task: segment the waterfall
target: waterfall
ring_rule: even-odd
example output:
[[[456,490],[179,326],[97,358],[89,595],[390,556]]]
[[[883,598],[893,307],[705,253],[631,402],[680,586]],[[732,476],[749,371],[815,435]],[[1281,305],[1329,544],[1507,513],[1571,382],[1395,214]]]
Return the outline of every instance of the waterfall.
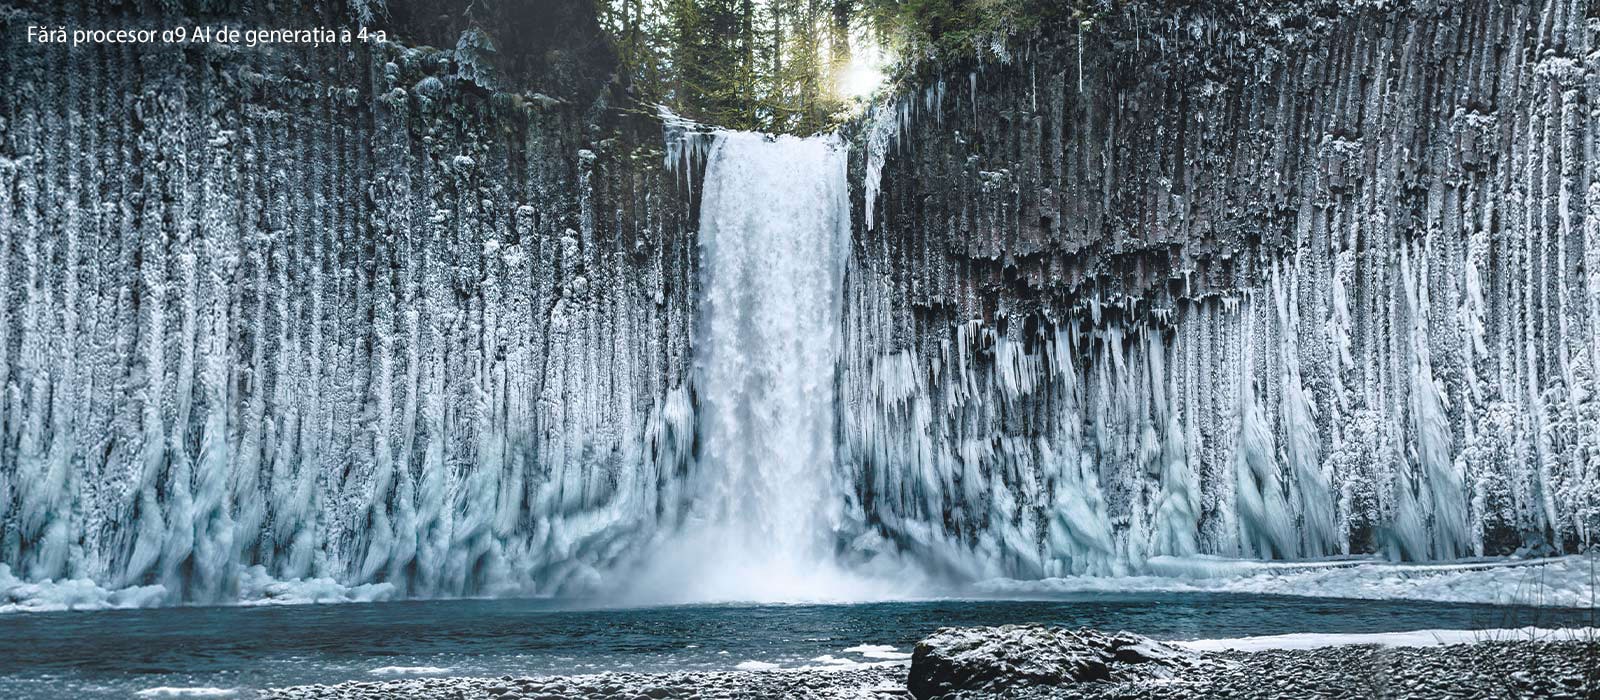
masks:
[[[850,231],[846,145],[835,136],[801,138],[721,131],[713,136],[706,160],[700,220],[700,306],[694,353],[700,447],[691,518],[680,531],[662,534],[668,539],[642,578],[643,595],[684,600],[807,600],[862,596],[865,582],[835,563],[831,547],[846,489],[836,481],[836,375],[840,353],[842,288]]]
[[[1600,184],[1587,110],[1599,99],[1581,61],[1595,46],[1580,2],[1564,0],[1508,10],[1491,3],[1438,12],[1444,31],[1481,33],[1482,42],[1431,41],[1434,23],[1352,8],[1285,33],[1302,47],[1288,55],[1255,33],[1206,81],[1185,78],[1214,42],[1163,33],[1161,55],[1085,54],[1085,89],[1074,88],[1074,46],[976,72],[957,65],[919,90],[908,84],[843,133],[858,133],[859,214],[850,210],[843,142],[714,131],[664,112],[662,160],[597,105],[540,94],[484,94],[470,73],[475,57],[384,43],[362,57],[242,49],[237,72],[199,45],[85,46],[16,42],[0,46],[14,98],[0,141],[0,601],[72,605],[630,593],[698,600],[872,597],[851,587],[916,571],[948,581],[1172,572],[1171,557],[1309,558],[1376,555],[1414,561],[1583,551],[1600,533]],[[1344,38],[1369,34],[1419,46],[1415,68],[1394,81],[1365,81],[1393,68],[1390,52],[1350,51]],[[1218,28],[1278,17],[1193,8],[1183,16]]]
[[[845,149],[834,138],[774,139],[747,133],[727,133],[718,138],[708,162],[701,214],[702,298],[696,368],[702,399],[701,426],[702,458],[714,477],[714,500],[751,547],[766,546],[777,560],[796,561],[814,557],[830,491],[834,460],[834,375],[838,355],[842,276],[849,232],[848,192],[845,176]]]

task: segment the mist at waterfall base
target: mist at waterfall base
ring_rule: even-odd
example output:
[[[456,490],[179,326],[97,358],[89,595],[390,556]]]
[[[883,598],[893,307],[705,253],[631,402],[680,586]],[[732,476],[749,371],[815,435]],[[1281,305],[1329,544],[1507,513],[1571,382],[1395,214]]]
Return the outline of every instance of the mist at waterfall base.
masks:
[[[850,232],[847,145],[835,135],[804,138],[724,131],[712,134],[706,158],[700,222],[701,270],[695,377],[700,402],[697,437],[701,446],[686,522],[665,534],[616,598],[628,603],[856,601],[906,597],[919,590],[920,574],[897,563],[889,570],[881,559],[858,568],[844,566],[834,554],[834,537],[841,520],[835,449],[836,370],[840,351],[842,288]]]

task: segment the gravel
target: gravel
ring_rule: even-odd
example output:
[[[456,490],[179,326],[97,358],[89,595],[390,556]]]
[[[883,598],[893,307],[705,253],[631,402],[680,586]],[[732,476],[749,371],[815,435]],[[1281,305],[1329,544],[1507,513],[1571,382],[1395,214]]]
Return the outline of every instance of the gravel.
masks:
[[[906,664],[836,670],[832,669],[711,672],[681,672],[657,674],[623,673],[527,678],[424,678],[379,682],[349,682],[333,685],[312,685],[269,690],[261,697],[299,700],[308,698],[351,700],[402,698],[409,700],[476,698],[563,700],[571,698],[596,698],[636,700],[671,698],[908,698],[905,688]]]
[[[993,692],[955,693],[951,698],[1141,698],[1154,699],[1205,698],[1600,698],[1600,642],[1485,641],[1472,644],[1411,648],[1344,646],[1305,650],[1203,653],[1212,662],[1166,678],[1040,686]],[[625,673],[529,678],[431,678],[302,686],[268,690],[262,697],[299,700],[310,698],[367,699],[402,697],[411,700],[475,698],[620,698],[628,700],[670,698],[838,698],[849,699],[910,698],[906,686],[907,664],[897,664],[862,668],[645,674]]]

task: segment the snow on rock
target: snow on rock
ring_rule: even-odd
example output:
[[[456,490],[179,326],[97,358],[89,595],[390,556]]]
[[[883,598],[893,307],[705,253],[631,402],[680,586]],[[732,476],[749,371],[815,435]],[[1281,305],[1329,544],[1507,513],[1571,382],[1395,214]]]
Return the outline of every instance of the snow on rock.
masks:
[[[1113,577],[1077,576],[1033,580],[995,579],[979,583],[977,589],[994,595],[1023,596],[1077,592],[1176,592],[1197,591],[1336,598],[1587,608],[1600,603],[1593,581],[1597,555],[1576,555],[1554,559],[1527,561],[1506,560],[1410,565],[1369,561],[1259,562],[1205,558],[1151,560],[1151,574]]]
[[[145,689],[136,692],[135,696],[143,698],[228,698],[237,696],[239,691],[234,689],[211,687],[170,687],[165,686]]]
[[[942,628],[916,644],[908,677],[908,689],[917,698],[939,697],[953,691],[970,690],[992,693],[1020,687],[1161,677],[1207,663],[1193,652],[1129,633],[1108,634],[1085,628],[1075,631],[1038,625],[1008,625],[997,627],[971,628]]]
[[[1468,630],[1436,629],[1386,633],[1356,633],[1342,634],[1300,633],[1225,639],[1215,639],[1169,642],[1175,646],[1200,652],[1314,649],[1341,645],[1374,645],[1390,647],[1422,647],[1495,641],[1561,642],[1566,641],[1594,642],[1600,638],[1600,628],[1540,628],[1531,627]]]
[[[1119,683],[1082,683],[1069,686],[1021,688],[1001,694],[978,691],[950,693],[951,697],[1077,698],[1083,700],[1141,698],[1166,700],[1334,697],[1593,697],[1598,689],[1593,671],[1593,644],[1581,642],[1513,640],[1471,644],[1403,648],[1349,645],[1293,650],[1268,649],[1251,653],[1229,653],[1227,663],[1200,665],[1159,678],[1139,678]],[[853,667],[830,664],[787,671],[683,672],[648,674],[613,673],[585,676],[470,678],[434,677],[264,689],[261,697],[301,700],[332,697],[365,700],[388,700],[397,696],[417,700],[501,697],[571,698],[575,697],[826,698],[830,700],[869,700],[907,696],[907,672],[904,666]]]

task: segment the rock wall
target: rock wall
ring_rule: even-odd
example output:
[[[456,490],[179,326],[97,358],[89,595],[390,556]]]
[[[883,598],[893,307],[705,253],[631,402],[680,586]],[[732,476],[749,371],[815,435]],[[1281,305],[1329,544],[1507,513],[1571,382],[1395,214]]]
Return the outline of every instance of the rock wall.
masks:
[[[1600,14],[1593,2],[1129,3],[1077,31],[1030,43],[997,41],[980,60],[926,67],[895,100],[879,106],[858,136],[863,198],[847,290],[845,468],[862,487],[856,513],[864,530],[959,572],[1019,576],[1136,570],[1149,556],[1199,553],[1284,558],[1367,552],[1414,560],[1581,549],[1600,537],[1600,405],[1594,376],[1600,355]]]
[[[570,79],[555,61],[517,85],[495,75],[482,35],[464,34],[456,49],[409,48],[399,43],[333,46],[44,45],[18,40],[28,24],[115,28],[229,23],[240,28],[361,24],[363,7],[307,3],[299,15],[241,8],[178,13],[171,3],[129,3],[98,10],[26,4],[0,7],[0,253],[0,580],[84,579],[168,601],[294,594],[276,581],[375,585],[355,595],[443,595],[553,591],[584,584],[640,543],[637,534],[677,508],[664,478],[687,467],[692,416],[685,376],[694,293],[694,242],[686,200],[658,159],[613,136],[640,130],[609,106],[605,90],[550,92]],[[659,124],[644,125],[650,144],[659,146]]]
[[[1077,32],[983,46],[981,59],[927,65],[851,132],[854,235],[844,289],[834,549],[847,564],[877,557],[960,578],[1134,572],[1162,554],[1292,558],[1372,552],[1405,559],[1569,551],[1592,545],[1600,531],[1600,425],[1594,374],[1600,355],[1599,11],[1577,0],[1543,2],[1127,3]],[[704,136],[671,137],[664,168],[658,122],[638,119],[606,75],[596,27],[581,0],[555,0],[562,27],[522,47],[475,28],[456,7],[304,3],[316,22],[359,25],[387,8],[394,42],[339,47],[61,46],[6,41],[0,83],[0,605],[48,590],[77,603],[567,592],[607,585],[676,526],[697,496],[697,401],[690,370],[699,289],[696,234]],[[198,22],[282,26],[253,3],[138,3],[67,9],[17,0],[0,8],[7,38],[34,22],[113,27]],[[537,18],[515,4],[482,25],[532,33]]]

